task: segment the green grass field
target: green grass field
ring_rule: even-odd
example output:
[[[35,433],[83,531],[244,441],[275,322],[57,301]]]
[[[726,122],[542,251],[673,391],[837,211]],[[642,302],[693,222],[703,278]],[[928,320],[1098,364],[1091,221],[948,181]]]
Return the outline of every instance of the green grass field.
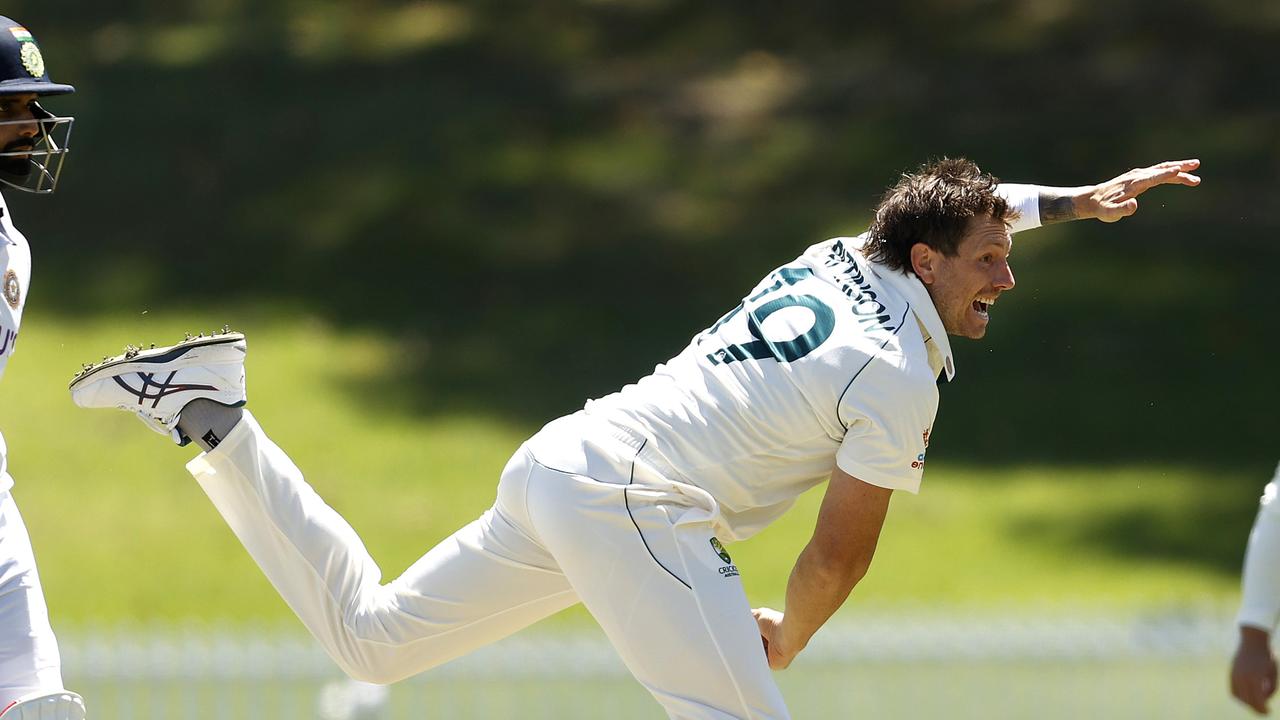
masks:
[[[350,333],[293,311],[234,311],[231,318],[176,311],[72,320],[31,309],[0,391],[0,412],[17,499],[31,531],[55,624],[182,619],[283,619],[290,615],[182,467],[195,451],[176,447],[123,413],[80,410],[71,404],[65,385],[81,362],[117,352],[125,342],[173,342],[186,330],[213,329],[229,319],[249,336],[248,378],[251,408],[277,442],[288,451],[320,493],[358,529],[389,580],[430,546],[489,506],[500,469],[516,446],[537,427],[494,415],[422,415],[401,398],[361,396],[360,387],[391,387],[416,365],[401,358],[403,343],[369,332]],[[922,495],[896,497],[873,569],[854,596],[863,606],[1059,603],[1117,605],[1229,599],[1238,589],[1231,557],[1243,551],[1244,533],[1236,529],[1254,501],[1248,496],[1206,501],[1205,485],[1224,481],[1193,467],[1001,466],[994,469],[952,463],[932,455]],[[781,521],[751,541],[730,547],[754,603],[779,603],[791,562],[806,540],[821,496],[811,492]],[[1187,526],[1186,518],[1233,518],[1232,533]],[[1249,486],[1238,470],[1227,487]],[[580,622],[582,612],[570,612],[561,622]]]

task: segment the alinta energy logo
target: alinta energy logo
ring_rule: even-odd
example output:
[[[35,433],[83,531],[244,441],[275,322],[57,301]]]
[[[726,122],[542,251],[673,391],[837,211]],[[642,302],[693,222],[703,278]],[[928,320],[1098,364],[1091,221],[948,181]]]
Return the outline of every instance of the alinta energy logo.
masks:
[[[923,443],[926,452],[922,452],[918,455],[916,460],[911,463],[911,467],[914,469],[922,469],[925,464],[926,454],[929,443],[931,431],[931,428],[927,428],[923,433]]]
[[[735,577],[739,575],[737,567],[733,564],[730,556],[717,538],[713,537],[710,540],[710,546],[714,549],[718,556],[725,564],[719,570],[721,577]]]

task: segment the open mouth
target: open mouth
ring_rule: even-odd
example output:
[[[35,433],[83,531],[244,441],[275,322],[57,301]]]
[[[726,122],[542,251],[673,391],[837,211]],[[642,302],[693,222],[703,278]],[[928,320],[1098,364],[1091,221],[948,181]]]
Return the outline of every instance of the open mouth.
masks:
[[[989,318],[988,311],[995,302],[994,297],[989,299],[975,299],[972,304],[972,307],[977,314],[984,318]]]

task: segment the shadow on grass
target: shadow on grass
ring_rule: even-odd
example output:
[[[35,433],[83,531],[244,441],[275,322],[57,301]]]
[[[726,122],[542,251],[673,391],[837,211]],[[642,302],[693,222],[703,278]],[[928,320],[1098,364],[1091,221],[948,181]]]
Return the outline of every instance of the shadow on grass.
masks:
[[[1264,268],[1253,264],[1245,246],[1224,244],[1224,255],[1209,269],[1185,252],[1154,253],[1141,245],[1118,249],[1107,239],[1085,237],[1054,245],[1027,262],[1022,286],[998,306],[988,338],[980,342],[956,340],[958,377],[943,387],[931,453],[959,462],[999,465],[1051,462],[1117,464],[1150,463],[1238,469],[1273,462],[1273,401],[1279,396],[1270,365],[1274,336],[1260,329],[1274,324]],[[501,290],[476,289],[487,298],[472,308],[463,283],[421,289],[432,297],[422,325],[411,330],[387,329],[393,337],[403,332],[404,357],[415,359],[407,377],[366,379],[350,388],[361,397],[393,398],[401,412],[438,415],[461,410],[517,417],[531,424],[543,422],[637,379],[682,349],[690,337],[732,306],[754,278],[720,300],[709,299],[705,284],[668,271],[656,260],[636,260],[615,268],[603,257],[598,264],[578,263],[561,277],[574,279],[548,288],[539,273],[485,277]]]
[[[1103,555],[1132,560],[1194,565],[1212,570],[1223,577],[1239,576],[1244,550],[1263,485],[1275,464],[1271,464],[1228,469],[1209,467],[1187,469],[1194,481],[1174,488],[1160,487],[1162,480],[1126,491],[1118,501],[1114,488],[1105,489],[1096,502],[1083,502],[1071,508],[1052,507],[1036,512],[1024,512],[1008,522],[1009,535],[1014,541],[1052,546],[1065,557]]]

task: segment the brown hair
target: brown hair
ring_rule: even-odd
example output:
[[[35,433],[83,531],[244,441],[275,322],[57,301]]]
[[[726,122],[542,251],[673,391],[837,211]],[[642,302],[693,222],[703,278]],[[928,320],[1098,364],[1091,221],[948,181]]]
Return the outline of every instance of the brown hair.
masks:
[[[961,158],[943,158],[923,165],[914,173],[905,175],[886,192],[878,207],[863,250],[867,258],[901,271],[912,270],[910,254],[913,244],[923,243],[947,256],[954,256],[971,218],[984,215],[1007,224],[1018,215],[996,191],[998,179],[981,171],[974,162]]]

